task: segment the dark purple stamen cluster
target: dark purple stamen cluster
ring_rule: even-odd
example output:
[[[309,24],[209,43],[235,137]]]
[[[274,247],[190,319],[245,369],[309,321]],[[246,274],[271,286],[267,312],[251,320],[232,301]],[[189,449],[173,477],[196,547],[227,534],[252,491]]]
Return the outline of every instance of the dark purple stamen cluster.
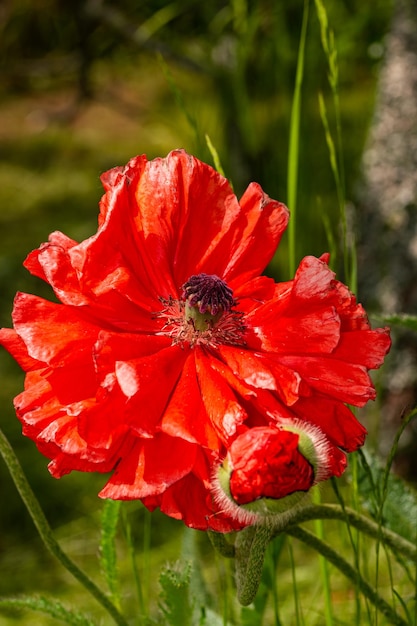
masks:
[[[215,275],[209,275],[203,273],[191,276],[187,282],[182,287],[182,298],[188,301],[190,306],[197,306],[200,313],[205,314],[207,311],[214,316],[221,312],[228,311],[237,303],[233,297],[233,292],[224,281]]]

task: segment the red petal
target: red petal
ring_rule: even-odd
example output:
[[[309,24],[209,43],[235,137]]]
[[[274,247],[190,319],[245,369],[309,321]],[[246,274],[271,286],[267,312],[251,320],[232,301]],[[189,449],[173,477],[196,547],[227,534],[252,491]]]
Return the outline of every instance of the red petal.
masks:
[[[70,404],[76,402],[85,398],[94,397],[97,389],[98,382],[93,360],[91,359],[85,359],[81,352],[81,358],[77,359],[75,354],[73,359],[67,364],[49,371],[46,375],[49,382],[60,403],[64,405]]]
[[[13,314],[13,320],[15,329],[26,345],[30,356],[38,360],[55,366],[69,363],[76,355],[78,359],[82,353],[88,359],[92,353],[92,348],[100,328],[80,317],[76,310],[69,307],[49,302],[39,297],[21,293],[16,296]]]
[[[86,442],[80,437],[77,426],[77,420],[71,415],[65,414],[60,416],[56,415],[54,419],[37,435],[37,442],[44,442],[48,444],[54,444],[63,453],[70,456],[82,456],[87,448]]]
[[[147,257],[146,248],[135,223],[138,208],[134,194],[146,161],[136,157],[122,171],[119,167],[115,176],[110,171],[105,180],[114,182],[114,186],[108,185],[108,191],[101,204],[100,228],[96,234],[73,248],[69,252],[70,262],[79,277],[81,290],[84,294],[91,295],[91,299],[99,298],[101,307],[109,307],[108,299],[118,294],[120,302],[127,310],[129,301],[134,303],[139,311],[146,312],[149,317],[158,305],[158,296],[166,292],[160,290],[159,286],[166,277],[162,272],[156,273],[154,264],[150,275],[150,265],[156,261]],[[159,276],[157,282],[152,279]]]
[[[220,360],[212,359],[210,365],[232,389],[236,392],[242,407],[246,412],[248,416],[245,420],[245,425],[250,427],[269,424],[273,420],[294,417],[294,412],[286,407],[293,405],[298,399],[300,394],[306,395],[310,394],[310,389],[297,373],[268,358],[264,360],[274,377],[277,387],[275,392],[269,390],[251,386],[244,382],[237,371],[233,372],[231,368]]]
[[[176,296],[181,285],[193,274],[201,273],[216,274],[228,280],[243,274],[242,282],[258,274],[272,257],[288,219],[288,212],[284,205],[269,199],[256,184],[250,185],[239,204],[227,180],[210,167],[181,150],[171,152],[166,159],[156,159],[143,165],[143,161],[132,160],[124,170],[118,168],[106,181],[108,190],[102,209],[104,221],[98,240],[92,243],[96,255],[97,246],[101,249],[106,238],[114,249],[114,240],[118,241],[118,248],[130,262],[148,292],[166,297],[170,295]],[[103,237],[106,230],[112,230],[112,237]],[[131,220],[131,227],[126,223]]]
[[[235,281],[233,280],[228,283],[233,292],[234,296],[238,302],[237,310],[248,313],[259,306],[266,301],[273,299],[275,292],[276,284],[272,279],[265,276],[259,276],[242,283],[241,278]]]
[[[333,305],[341,318],[341,330],[356,330],[369,328],[367,316],[362,306],[357,304],[354,296],[345,285],[335,279],[335,275],[326,264],[323,255],[320,259],[310,256],[304,258],[301,262],[294,278],[293,299],[294,310],[299,310],[303,306],[313,307],[313,303],[326,301],[327,306]]]
[[[91,471],[110,471],[115,465],[117,452],[126,429],[121,420],[121,414],[114,402],[107,401],[98,403],[92,398],[68,407],[62,406],[52,392],[50,385],[35,372],[27,374],[28,389],[15,399],[17,414],[23,425],[23,434],[33,439],[42,453],[53,460],[49,470],[56,478],[72,470]]]
[[[94,347],[94,360],[98,373],[102,380],[110,372],[115,371],[115,365],[117,361],[126,361],[151,355],[156,353],[163,349],[171,346],[171,338],[161,335],[150,335],[134,333],[112,332],[101,330]]]
[[[379,328],[374,330],[359,330],[342,333],[340,342],[334,354],[335,358],[345,361],[362,365],[369,369],[377,369],[382,365],[384,358],[391,346],[391,342],[388,328]]]
[[[46,456],[53,459],[48,466],[49,471],[54,478],[59,478],[73,471],[90,472],[107,473],[113,470],[118,461],[117,450],[115,457],[107,454],[104,459],[93,459],[91,452],[90,450],[87,456],[80,450],[79,454],[68,454],[60,452],[55,448],[54,444],[43,444],[41,442],[36,444],[40,452]]]
[[[217,247],[221,241],[229,249],[230,243],[236,235],[230,228],[241,210],[227,180],[216,173],[213,169],[182,151],[174,151],[165,159],[156,159],[147,163],[145,168],[138,168],[135,160],[129,163],[124,174],[129,180],[123,187],[120,181],[120,173],[116,174],[117,186],[114,190],[110,209],[106,211],[106,229],[113,231],[108,239],[119,241],[119,247],[130,261],[146,290],[156,296],[177,296],[179,289],[192,273],[206,272],[221,275],[225,264],[223,255],[218,254]]]
[[[251,183],[240,200],[240,206],[246,222],[237,246],[232,252],[230,259],[223,276],[228,282],[239,275],[239,281],[243,283],[261,273],[269,262],[274,254],[288,223],[289,213],[285,205],[268,197],[257,183]]]
[[[215,370],[228,385],[237,393],[239,397],[246,399],[250,402],[258,395],[259,391],[247,384],[232,371],[222,360],[212,358],[210,364],[213,370]]]
[[[350,409],[341,402],[327,398],[318,394],[314,394],[311,398],[301,398],[294,407],[296,415],[320,428],[334,445],[348,452],[352,452],[357,449],[365,443],[366,429],[356,418]]]
[[[283,283],[274,284],[274,289],[269,298],[261,299],[258,302],[245,317],[245,323],[248,328],[249,341],[254,341],[259,348],[260,343],[254,334],[253,327],[260,328],[263,326],[273,325],[280,316],[288,316],[288,311],[290,310],[293,281]],[[300,310],[294,310],[291,314],[295,317],[300,314]]]
[[[300,396],[306,396],[310,395],[310,390],[298,373],[289,368],[284,366],[277,360],[270,358],[268,360],[268,364],[278,384],[278,393],[281,399],[287,406],[291,406],[298,400]]]
[[[32,274],[48,282],[49,280],[45,273],[45,269],[43,263],[41,263],[39,259],[40,255],[52,248],[55,250],[67,251],[78,243],[59,231],[55,231],[49,235],[48,242],[41,245],[39,249],[35,250],[29,254],[25,260],[24,265],[29,271]]]
[[[89,447],[79,434],[77,426],[77,420],[70,416],[66,415],[53,420],[48,427],[41,432],[36,440],[37,446],[41,453],[53,460],[48,466],[49,471],[56,479],[72,471],[99,472],[110,472],[116,464],[118,459],[117,455],[118,447],[114,450],[114,455],[107,450],[101,451]]]
[[[218,435],[223,442],[226,442],[235,434],[238,427],[246,418],[246,413],[241,406],[229,386],[224,380],[211,366],[211,358],[204,355],[203,351],[199,348],[195,349],[197,374],[203,402],[207,413]]]
[[[128,361],[120,361],[116,363],[116,376],[121,389],[128,401],[126,407],[127,419],[132,429],[141,435],[148,436],[154,433],[161,419],[179,378],[188,352],[177,345],[161,350],[155,354]]]
[[[173,438],[162,434],[152,439],[131,441],[129,445],[129,449],[125,449],[118,465],[113,475],[100,493],[100,497],[116,499],[138,499],[162,493],[171,485],[189,473],[194,465],[197,449],[195,445],[178,438]]]
[[[193,472],[187,475],[172,485],[168,489],[158,496],[144,498],[143,503],[151,510],[159,506],[164,513],[176,519],[182,520],[189,527],[201,530],[213,530],[219,532],[228,532],[241,529],[243,525],[222,512],[214,500],[210,487],[211,461],[200,453],[197,457]]]
[[[77,418],[78,428],[79,434],[90,448],[91,446],[92,454],[99,449],[104,452],[115,446],[120,444],[121,437],[128,431],[128,427],[125,416],[125,399],[118,386],[114,377],[107,376],[106,384],[98,389],[96,398],[92,398],[73,404],[67,409],[69,413]]]
[[[157,503],[163,513],[181,521],[182,520],[188,527],[200,530],[210,530],[225,533],[233,531],[241,530],[243,525],[235,520],[226,516],[223,512],[219,511],[213,500],[213,496],[209,490],[204,488],[203,484],[193,475],[191,474],[169,488],[162,494]],[[145,498],[144,504],[149,507],[148,502]]]
[[[23,434],[35,440],[40,432],[58,416],[64,414],[63,407],[52,393],[50,385],[42,376],[42,372],[30,372],[26,377],[26,390],[17,396],[14,401],[14,404],[18,418],[23,423]]]
[[[311,387],[327,395],[356,406],[364,406],[368,400],[375,398],[375,389],[365,367],[355,364],[351,364],[331,358],[308,356],[280,356],[280,363],[297,371]]]
[[[105,319],[116,327],[128,330],[154,331],[156,327],[155,322],[155,313],[162,308],[158,299],[159,291],[151,284],[138,254],[138,248],[135,242],[123,241],[127,237],[118,235],[115,219],[95,236],[73,248],[70,252],[70,262],[79,277],[81,291],[87,298],[93,314]],[[124,229],[133,231],[134,225],[128,226],[129,212],[123,219]],[[118,250],[124,246],[124,251]]]
[[[36,369],[45,365],[29,356],[26,345],[16,332],[14,329],[2,328],[0,330],[0,343],[11,355],[17,362],[24,371],[28,371],[32,369]]]
[[[328,453],[329,473],[329,477],[332,476],[338,477],[342,475],[345,470],[347,466],[347,459],[345,454],[337,447],[329,444]]]
[[[173,437],[179,437],[188,441],[199,444],[212,450],[220,450],[220,441],[208,417],[203,405],[199,386],[198,386],[194,355],[190,354],[184,365],[181,376],[165,411],[160,425],[161,431]]]
[[[297,270],[294,278],[293,295],[296,298],[303,301],[307,300],[309,305],[314,300],[322,300],[327,297],[332,287],[335,277],[335,273],[329,268],[327,264],[313,256],[307,256],[301,262]]]
[[[260,339],[262,350],[285,354],[331,353],[339,343],[340,333],[340,319],[334,307],[321,308],[308,313],[300,312],[297,316],[289,317],[284,315],[274,314],[274,305],[270,303],[267,317],[258,309],[250,318],[250,322],[253,332]],[[276,306],[280,309],[280,303]]]
[[[277,390],[277,386],[275,378],[268,366],[262,358],[261,354],[235,347],[223,345],[218,348],[220,354],[235,375],[245,382],[246,384],[256,388],[264,389]]]
[[[273,359],[270,355],[263,354],[229,346],[219,346],[219,352],[230,368],[235,376],[236,376],[246,384],[257,389],[268,389],[272,391],[276,391],[281,399],[290,407],[293,403],[297,401],[300,395],[308,395],[309,391],[306,385],[303,386],[303,382],[299,374],[281,364],[277,359]],[[232,381],[230,384],[239,391]]]
[[[106,192],[100,202],[100,207],[99,226],[101,227],[108,217],[108,212],[112,211],[117,194],[114,193],[117,188],[124,188],[126,184],[130,185],[132,181],[141,176],[147,164],[147,159],[145,155],[141,155],[130,159],[126,166],[118,166],[111,169],[101,175],[100,179]]]

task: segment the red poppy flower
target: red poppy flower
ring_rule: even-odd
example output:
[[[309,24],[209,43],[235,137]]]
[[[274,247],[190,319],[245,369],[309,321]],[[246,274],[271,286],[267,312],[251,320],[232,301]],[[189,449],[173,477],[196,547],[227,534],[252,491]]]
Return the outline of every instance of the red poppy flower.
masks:
[[[278,284],[261,274],[275,251],[288,220],[287,207],[265,195],[259,185],[251,183],[239,203],[226,180],[207,165],[179,150],[165,158],[149,161],[143,155],[101,176],[106,192],[100,204],[98,233],[79,244],[57,231],[24,261],[28,271],[50,283],[60,303],[53,303],[30,294],[17,294],[13,314],[14,329],[1,329],[0,341],[27,372],[25,390],[14,401],[24,432],[50,460],[49,470],[56,478],[73,470],[112,473],[100,496],[116,499],[141,499],[150,510],[156,507],[194,527],[226,531],[242,525],[227,513],[219,510],[212,493],[212,471],[236,437],[252,427],[278,426],[296,418],[318,428],[329,440],[330,475],[339,475],[346,465],[344,451],[353,451],[364,442],[365,431],[344,403],[361,406],[376,395],[367,370],[380,366],[391,342],[386,329],[371,330],[364,311],[328,267],[328,257],[303,259],[293,281]]]

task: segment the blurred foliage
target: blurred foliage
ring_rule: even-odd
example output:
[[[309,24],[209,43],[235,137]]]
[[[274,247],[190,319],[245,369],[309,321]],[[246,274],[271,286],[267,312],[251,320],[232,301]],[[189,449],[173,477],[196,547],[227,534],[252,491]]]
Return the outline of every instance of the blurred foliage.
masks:
[[[209,163],[212,159],[204,138],[207,132],[238,195],[252,179],[258,181],[269,195],[285,202],[289,120],[303,8],[303,0],[239,0],[203,2],[192,0],[138,2],[134,0],[3,0],[0,9],[0,194],[0,325],[9,327],[13,296],[19,289],[52,298],[51,290],[24,270],[22,263],[27,253],[47,239],[49,232],[59,229],[78,241],[92,235],[96,227],[97,204],[102,192],[98,177],[103,170],[125,162],[136,153],[164,156],[172,148],[183,147]],[[330,24],[336,35],[341,83],[340,92],[348,200],[353,195],[366,134],[372,115],[375,86],[391,12],[390,0],[343,0],[327,3]],[[318,104],[319,90],[329,99],[329,118],[332,125],[326,61],[321,48],[319,26],[311,1],[302,98],[297,258],[307,253],[320,255],[327,247],[323,213],[337,237],[337,199]],[[22,390],[23,374],[5,352],[0,353],[0,394],[2,427],[10,440],[48,517],[56,527],[85,515],[94,529],[101,504],[96,495],[106,478],[102,476],[70,475],[57,482],[48,475],[45,460],[30,441],[23,439],[10,400]],[[38,541],[4,466],[0,463],[0,488],[8,503],[1,507],[0,557],[7,546],[9,558],[17,557],[10,547],[13,542],[26,550],[30,578],[30,554],[35,554]],[[175,522],[154,513],[153,540],[157,543],[177,528]],[[281,252],[268,271],[286,280],[285,238]],[[139,534],[144,510],[136,508],[132,513]],[[3,576],[0,592],[9,592],[10,580]]]
[[[0,142],[0,160],[4,182],[5,211],[12,211],[11,220],[40,194],[38,210],[44,214],[37,227],[42,230],[48,211],[52,218],[57,207],[70,202],[65,222],[80,223],[91,206],[97,172],[115,163],[115,151],[108,141],[118,141],[124,160],[133,152],[146,151],[152,156],[181,145],[204,160],[211,160],[204,137],[208,132],[219,153],[220,159],[239,195],[251,180],[257,180],[270,195],[286,202],[288,128],[303,4],[302,0],[290,3],[262,0],[201,3],[196,0],[140,3],[129,0],[118,2],[95,0],[68,2],[53,0],[24,1],[6,0],[1,9],[3,17],[0,26],[0,97],[5,102],[21,97],[43,98],[38,107],[35,100],[24,121],[31,132],[18,138],[7,132]],[[347,0],[329,5],[329,21],[336,34],[341,81],[341,101],[348,199],[358,175],[359,162],[372,110],[376,71],[383,52],[383,38],[388,26],[391,9],[390,0],[374,0],[366,4],[358,0]],[[338,229],[334,186],[318,106],[318,91],[328,97],[327,66],[321,47],[318,21],[312,6],[308,30],[303,94],[300,156],[299,205],[305,208],[300,217],[310,240],[307,247],[302,237],[297,247],[297,259],[308,252],[319,255],[327,246],[323,219],[329,220],[334,231]],[[90,140],[98,119],[89,119],[80,134],[80,118],[91,103],[100,104],[128,117],[133,124],[115,137],[110,129],[96,126],[101,136],[94,145]],[[32,188],[29,199],[20,194],[22,207],[16,206],[16,187]],[[15,248],[14,236],[8,236],[8,246]],[[19,177],[19,183],[9,186],[14,174]],[[70,124],[67,135],[61,130],[64,123]],[[46,96],[50,97],[49,111],[43,102]],[[55,103],[51,94],[60,94]]]
[[[401,479],[393,474],[386,475],[386,468],[368,451],[360,456],[362,461],[359,467],[358,481],[360,496],[365,507],[375,519],[380,521],[384,527],[392,530],[407,540],[415,541],[417,534],[416,522],[417,516],[417,492]],[[384,486],[386,494],[379,493]]]

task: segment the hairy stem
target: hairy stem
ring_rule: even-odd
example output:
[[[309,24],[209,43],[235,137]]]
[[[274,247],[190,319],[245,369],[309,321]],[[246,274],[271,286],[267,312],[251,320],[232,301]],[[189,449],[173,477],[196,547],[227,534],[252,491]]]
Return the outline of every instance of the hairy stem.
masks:
[[[120,626],[127,626],[127,622],[111,601],[101,590],[67,555],[62,549],[57,541],[38,501],[29,484],[18,460],[11,446],[4,434],[0,428],[0,452],[8,468],[17,489],[29,513],[40,536],[46,547],[60,562],[95,598],[113,618],[114,622]]]
[[[375,522],[369,518],[347,507],[343,509],[337,505],[326,504],[324,505],[311,505],[297,511],[292,518],[285,530],[286,531],[301,523],[312,520],[323,519],[334,519],[346,522],[360,531],[375,539],[380,541],[388,547],[408,558],[415,561],[417,558],[417,546],[395,533]],[[278,535],[283,530],[281,526],[273,532],[273,536]]]

